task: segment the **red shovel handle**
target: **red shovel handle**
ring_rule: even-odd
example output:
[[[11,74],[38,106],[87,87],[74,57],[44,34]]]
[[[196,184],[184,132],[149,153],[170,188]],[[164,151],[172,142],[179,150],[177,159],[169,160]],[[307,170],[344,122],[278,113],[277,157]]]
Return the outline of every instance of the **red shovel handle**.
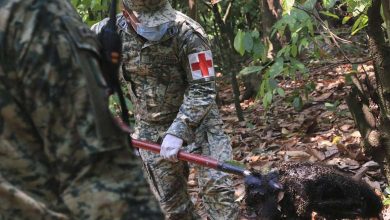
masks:
[[[217,160],[200,155],[188,153],[183,151],[179,151],[178,156],[178,160],[182,160],[199,165],[204,166],[215,169],[218,169],[219,162]],[[132,138],[132,142],[133,146],[142,149],[154,152],[156,153],[160,153],[160,146],[157,144],[144,141],[137,140]]]
[[[179,151],[178,156],[179,160],[185,161],[205,167],[207,167],[229,173],[244,176],[250,175],[250,171],[246,170],[243,168],[227,163],[218,161],[218,160],[208,157],[196,154],[193,154],[182,151]],[[160,145],[150,142],[133,139],[131,139],[132,146],[138,148],[150,151],[159,154],[161,149]],[[131,129],[118,118],[116,120],[121,129],[131,135]]]

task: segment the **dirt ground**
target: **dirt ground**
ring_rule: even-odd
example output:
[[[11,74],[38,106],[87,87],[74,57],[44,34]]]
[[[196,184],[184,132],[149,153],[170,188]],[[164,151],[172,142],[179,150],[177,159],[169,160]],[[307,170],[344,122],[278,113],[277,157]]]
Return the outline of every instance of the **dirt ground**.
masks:
[[[220,109],[224,122],[225,132],[231,137],[234,154],[234,159],[244,164],[249,168],[261,169],[267,166],[271,167],[275,161],[305,161],[320,162],[338,167],[339,169],[352,175],[356,174],[368,167],[368,171],[363,175],[362,179],[375,189],[377,193],[383,196],[383,191],[386,186],[384,178],[377,163],[363,153],[361,149],[361,137],[354,124],[352,117],[344,100],[349,89],[345,76],[351,71],[351,64],[334,64],[310,66],[310,81],[314,83],[314,89],[307,97],[303,96],[304,104],[301,111],[296,111],[289,102],[287,98],[276,97],[271,107],[267,110],[262,107],[261,101],[253,99],[243,101],[240,106],[244,109],[245,122],[239,122],[235,114],[232,91],[229,85],[222,83],[230,80],[219,78],[219,95],[222,105]],[[242,178],[235,177],[236,200],[241,204],[241,219],[248,219],[244,211],[243,199],[245,192]],[[286,92],[286,97],[292,94],[295,89],[304,86],[304,80],[280,80],[280,85]],[[197,207],[201,209],[201,201],[197,196],[198,189],[196,179],[196,173],[192,171],[189,180],[190,190],[193,200]],[[359,66],[358,72],[367,71],[369,75],[373,75],[373,66],[369,63]],[[390,219],[390,212],[387,206],[383,213],[383,219]],[[202,209],[201,215],[206,216]],[[241,86],[240,90],[246,89]]]

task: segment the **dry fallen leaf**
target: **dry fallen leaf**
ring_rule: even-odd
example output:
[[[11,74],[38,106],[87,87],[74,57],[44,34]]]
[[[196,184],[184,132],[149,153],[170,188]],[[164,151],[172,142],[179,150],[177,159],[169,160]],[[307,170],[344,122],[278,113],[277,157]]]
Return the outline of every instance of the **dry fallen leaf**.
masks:
[[[323,94],[317,97],[314,97],[313,100],[317,102],[325,101],[329,99],[332,95],[334,93],[330,92],[326,92],[328,93],[323,93]]]
[[[361,136],[361,135],[359,131],[354,131],[350,136],[358,138],[362,137]]]
[[[360,164],[356,161],[352,159],[348,158],[333,158],[333,159],[328,161],[327,164],[336,166],[340,169],[346,170],[344,169],[350,170],[354,170],[359,168],[360,166]]]
[[[245,188],[244,184],[242,184],[238,186],[235,191],[235,197],[238,198],[234,201],[238,202],[241,202],[245,197]]]
[[[311,155],[303,151],[280,151],[276,154],[279,155],[290,157],[294,159],[294,158],[298,159],[303,158],[309,158],[310,156]]]
[[[307,150],[308,153],[313,156],[318,160],[322,161],[326,158],[324,153],[315,149],[314,149],[310,147],[308,147]]]

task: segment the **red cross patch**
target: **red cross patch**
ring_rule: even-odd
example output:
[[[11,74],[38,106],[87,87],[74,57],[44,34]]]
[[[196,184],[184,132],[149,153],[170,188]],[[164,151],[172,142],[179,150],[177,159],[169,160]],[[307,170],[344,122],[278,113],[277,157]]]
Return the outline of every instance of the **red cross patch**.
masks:
[[[210,77],[215,76],[215,73],[213,63],[212,54],[210,50],[206,51],[204,51],[197,53],[191,54],[188,56],[193,80],[196,80]]]

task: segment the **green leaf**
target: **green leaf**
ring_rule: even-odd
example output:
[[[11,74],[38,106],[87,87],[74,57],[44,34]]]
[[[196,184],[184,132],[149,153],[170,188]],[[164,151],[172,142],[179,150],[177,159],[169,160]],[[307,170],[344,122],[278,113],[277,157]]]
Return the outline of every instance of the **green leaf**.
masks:
[[[246,127],[251,129],[255,128],[255,125],[250,122],[247,122],[246,125]]]
[[[269,104],[273,102],[272,101],[273,95],[271,91],[270,91],[268,92],[267,92],[265,96],[267,101]]]
[[[277,88],[276,91],[281,97],[285,97],[285,91],[281,88]]]
[[[272,94],[269,90],[264,96],[262,100],[263,102],[263,106],[264,108],[268,108],[272,102],[273,95]]]
[[[277,58],[276,58],[275,62],[269,69],[269,74],[271,78],[273,78],[279,75],[283,70],[284,62],[283,58],[279,57]]]
[[[241,30],[239,30],[234,40],[234,47],[237,52],[242,56],[244,55],[245,51],[243,40],[244,34]]]
[[[336,15],[328,11],[321,11],[318,13],[320,13],[329,17],[330,17],[334,18],[338,20],[341,19]]]
[[[258,37],[259,39],[260,34],[258,30],[253,30],[251,34],[252,37],[257,39]]]
[[[303,105],[302,98],[298,96],[299,97],[295,97],[292,104],[294,108],[296,111],[300,111],[302,109]]]
[[[331,8],[335,5],[336,1],[337,0],[322,0],[323,4],[323,5],[326,9],[330,9]]]
[[[290,54],[291,47],[292,46],[288,45],[286,46],[285,47],[284,56],[288,58]]]
[[[291,60],[290,58],[291,66],[295,66],[293,67],[300,71],[304,73],[307,72],[307,69],[303,63],[296,59],[291,58]]]
[[[362,16],[359,16],[358,18],[354,23],[351,30],[352,33],[355,32],[355,31],[359,26],[362,21]]]
[[[342,24],[345,24],[353,17],[349,16],[345,16],[342,20]]]
[[[296,57],[297,55],[298,50],[296,45],[295,44],[291,46],[291,50],[290,50],[292,57]]]
[[[262,99],[262,104],[265,109],[267,109],[269,105],[269,102],[268,104],[267,99],[265,95]]]
[[[334,104],[326,102],[325,105],[326,108],[333,108],[334,106]]]
[[[251,33],[247,32],[245,32],[244,37],[244,47],[247,52],[251,52],[253,47],[253,37],[252,39]]]
[[[94,9],[95,9],[96,6],[100,5],[100,0],[91,0],[90,7]]]
[[[251,67],[246,67],[242,70],[240,71],[239,75],[246,75],[259,72],[263,70],[265,68],[262,66],[249,66]]]
[[[303,4],[303,8],[310,11],[314,9],[315,5],[317,2],[317,0],[308,0]]]
[[[325,105],[326,109],[330,111],[336,111],[338,106],[339,106],[340,102],[338,101],[337,101],[333,103],[326,102]]]
[[[265,52],[265,49],[264,44],[260,41],[258,41],[254,43],[253,48],[253,55],[255,59],[261,58],[264,62],[266,58]]]
[[[274,78],[270,78],[268,84],[269,84],[269,88],[270,90],[274,90],[278,87],[278,83]]]
[[[365,28],[368,24],[368,16],[366,15],[362,15],[359,17],[360,21],[355,29],[354,30],[355,24],[354,25],[352,29],[352,33],[351,34],[353,35],[360,31],[361,29]]]
[[[306,27],[307,27],[309,32],[311,36],[314,36],[314,31],[313,24],[309,18],[306,23]]]
[[[296,44],[296,43],[298,39],[298,34],[299,33],[295,32],[291,34],[292,44]]]
[[[224,163],[227,163],[233,165],[233,166],[237,166],[244,169],[246,168],[246,165],[234,160],[225,160]]]
[[[298,50],[300,51],[298,52],[301,52],[303,48],[307,48],[309,44],[308,40],[306,39],[308,38],[302,38],[299,44]]]
[[[293,7],[295,0],[282,0],[283,15],[284,14],[290,14],[291,10]]]
[[[387,206],[390,205],[390,198],[385,198],[383,201],[383,205]]]
[[[265,93],[265,91],[266,83],[269,81],[264,80],[261,82],[260,89],[258,95],[258,96],[263,97],[264,97]]]

